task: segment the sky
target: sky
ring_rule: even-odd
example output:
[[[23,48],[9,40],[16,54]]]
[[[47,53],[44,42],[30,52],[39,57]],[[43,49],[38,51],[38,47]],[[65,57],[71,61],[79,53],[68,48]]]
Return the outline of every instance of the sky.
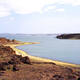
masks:
[[[15,33],[31,34],[45,34],[62,33],[80,33],[80,0],[0,0],[0,33],[13,33],[17,34]]]

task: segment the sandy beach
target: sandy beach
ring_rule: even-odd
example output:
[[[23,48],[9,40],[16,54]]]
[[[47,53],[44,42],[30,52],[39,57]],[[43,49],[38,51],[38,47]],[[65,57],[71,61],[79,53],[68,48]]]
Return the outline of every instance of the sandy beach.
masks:
[[[51,62],[57,64],[55,65],[65,66],[78,67],[80,67],[80,65],[76,64],[67,63],[53,60],[43,58],[29,55],[27,52],[21,50],[16,48],[17,46],[26,45],[39,44],[39,42],[27,42],[21,43],[21,42],[18,44],[8,44],[5,46],[9,46],[14,50],[15,50],[17,55],[22,55],[23,57],[28,56],[29,57],[31,62]]]

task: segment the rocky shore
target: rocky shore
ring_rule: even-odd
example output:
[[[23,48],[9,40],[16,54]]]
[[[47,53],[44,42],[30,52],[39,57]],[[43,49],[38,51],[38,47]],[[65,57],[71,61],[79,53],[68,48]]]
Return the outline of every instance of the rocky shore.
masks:
[[[0,45],[0,80],[80,80],[80,67],[75,67],[67,66],[59,65],[53,62],[44,62],[46,61],[40,62],[36,60],[34,61],[31,60],[29,56],[26,56],[22,57],[22,55],[16,55],[16,51],[14,49],[9,46],[5,46],[6,43],[6,45],[9,44],[16,44],[16,40],[14,43],[12,40],[9,42],[8,41],[6,42],[7,39],[5,38],[4,42],[5,40],[4,45],[2,42]],[[19,43],[17,42],[17,44],[21,44]]]

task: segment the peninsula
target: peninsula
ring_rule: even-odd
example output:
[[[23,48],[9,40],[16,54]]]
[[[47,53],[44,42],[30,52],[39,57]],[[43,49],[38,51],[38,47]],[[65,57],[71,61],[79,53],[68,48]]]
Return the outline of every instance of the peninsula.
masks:
[[[80,33],[76,33],[74,34],[62,34],[57,36],[56,38],[61,39],[80,39]]]

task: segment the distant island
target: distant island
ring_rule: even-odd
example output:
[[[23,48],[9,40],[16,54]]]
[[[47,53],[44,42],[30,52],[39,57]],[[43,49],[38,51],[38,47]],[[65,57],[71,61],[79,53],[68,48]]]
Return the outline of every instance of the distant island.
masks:
[[[28,44],[36,44],[38,43],[30,42],[24,42],[18,41],[14,39],[12,40],[4,38],[0,38],[0,80],[80,80],[80,65],[73,64],[67,63],[51,60],[38,57],[32,56],[21,50],[16,48],[16,46],[18,46]]]
[[[56,38],[61,39],[80,39],[80,33],[76,33],[78,34],[62,34],[57,36]]]

